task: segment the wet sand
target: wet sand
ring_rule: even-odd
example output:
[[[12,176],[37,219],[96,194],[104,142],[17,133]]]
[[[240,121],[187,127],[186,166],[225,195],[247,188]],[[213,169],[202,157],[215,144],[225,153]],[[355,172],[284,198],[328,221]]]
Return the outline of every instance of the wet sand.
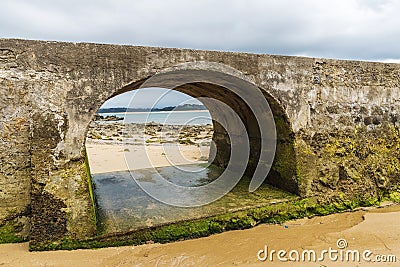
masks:
[[[375,253],[396,255],[400,260],[400,230],[398,226],[400,221],[400,206],[394,206],[389,208],[371,209],[313,218],[290,221],[283,225],[260,225],[251,229],[228,232],[198,239],[165,244],[150,244],[133,247],[108,248],[92,250],[60,251],[46,252],[28,252],[28,244],[6,244],[0,245],[0,266],[142,266],[398,266],[399,262],[395,263],[348,263],[338,262],[334,263],[328,260],[324,262],[290,262],[282,263],[277,260],[273,261],[260,262],[257,258],[257,252],[266,245],[275,250],[283,249],[290,250],[314,249],[318,251],[331,247],[336,249],[336,241],[340,238],[345,238],[348,243],[348,249],[370,250]]]
[[[131,145],[113,144],[101,141],[87,143],[86,147],[90,164],[91,174],[115,172],[119,171],[143,169],[147,168],[200,163],[207,163],[209,151],[209,146],[184,145],[174,144],[169,144],[161,145],[157,144],[135,145]]]

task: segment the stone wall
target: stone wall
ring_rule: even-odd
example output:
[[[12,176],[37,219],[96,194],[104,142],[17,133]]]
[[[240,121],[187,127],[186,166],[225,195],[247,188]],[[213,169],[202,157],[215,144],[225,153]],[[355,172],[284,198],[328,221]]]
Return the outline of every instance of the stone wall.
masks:
[[[309,90],[305,93],[309,107],[307,111],[307,127],[303,127],[296,132],[296,140],[299,156],[299,161],[312,168],[306,167],[302,170],[309,182],[304,189],[309,194],[319,194],[326,197],[333,196],[338,194],[348,196],[378,197],[383,193],[398,187],[400,170],[399,161],[399,99],[400,72],[397,65],[373,63],[348,62],[344,64],[339,61],[316,61],[313,67],[313,80]]]
[[[278,138],[277,152],[271,174],[267,179],[270,183],[305,196],[315,195],[326,201],[337,198],[378,197],[399,186],[400,179],[399,148],[400,66],[395,64],[374,63],[208,51],[110,45],[86,44],[0,39],[0,169],[0,226],[11,222],[22,236],[26,236],[29,226],[31,244],[39,247],[48,243],[55,244],[66,239],[83,239],[95,235],[94,213],[85,163],[85,150],[84,143],[88,125],[98,108],[110,97],[126,91],[138,88],[147,78],[162,71],[173,69],[180,64],[198,62],[201,69],[212,69],[219,65],[218,71],[249,81],[261,89],[269,103],[274,114]],[[240,106],[234,96],[228,97],[215,88],[200,86],[186,86],[179,90],[194,96],[220,96],[229,105],[239,110],[248,130],[253,131],[253,161],[257,161],[259,139],[250,114]],[[227,145],[223,131],[216,130],[215,140],[222,147]],[[227,155],[219,154],[218,158],[222,165]]]
[[[11,222],[12,226],[22,223],[23,227],[22,235],[26,236],[28,231],[30,208],[30,181],[31,173],[30,150],[31,145],[30,140],[30,131],[31,119],[29,114],[30,110],[29,97],[27,91],[21,83],[16,75],[13,75],[12,69],[15,68],[16,55],[12,50],[6,49],[0,49],[0,68],[1,72],[0,81],[0,110],[1,114],[0,123],[0,144],[1,148],[0,157],[0,225]]]

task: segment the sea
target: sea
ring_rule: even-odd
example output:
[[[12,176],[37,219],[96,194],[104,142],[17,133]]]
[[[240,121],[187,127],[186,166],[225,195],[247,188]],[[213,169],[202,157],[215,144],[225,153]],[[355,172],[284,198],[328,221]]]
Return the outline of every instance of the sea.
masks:
[[[195,111],[166,111],[144,112],[108,113],[99,113],[99,115],[106,116],[115,116],[123,118],[125,123],[148,123],[153,122],[162,124],[173,125],[204,125],[212,123],[211,114],[206,110],[200,110]]]

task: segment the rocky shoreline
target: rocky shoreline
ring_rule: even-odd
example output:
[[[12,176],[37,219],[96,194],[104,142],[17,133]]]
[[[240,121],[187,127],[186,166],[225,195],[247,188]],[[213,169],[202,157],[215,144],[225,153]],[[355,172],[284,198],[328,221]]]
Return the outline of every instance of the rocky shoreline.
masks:
[[[167,125],[151,122],[146,124],[136,123],[124,123],[119,121],[107,120],[96,120],[91,123],[87,135],[87,142],[102,143],[110,143],[121,142],[133,144],[137,143],[141,145],[144,141],[147,144],[162,144],[167,143],[189,145],[209,145],[212,139],[213,133],[213,127],[211,124],[203,125]]]
[[[123,119],[124,118],[120,117],[114,115],[108,116],[104,116],[97,114],[96,114],[94,118],[94,121],[122,121]]]

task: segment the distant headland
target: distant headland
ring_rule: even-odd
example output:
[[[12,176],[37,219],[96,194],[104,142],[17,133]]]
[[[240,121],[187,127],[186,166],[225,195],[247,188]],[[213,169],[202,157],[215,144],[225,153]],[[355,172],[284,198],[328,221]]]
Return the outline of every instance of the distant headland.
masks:
[[[186,111],[207,110],[207,109],[204,105],[194,104],[186,104],[182,105],[174,106],[169,106],[161,108],[129,108],[125,107],[101,108],[98,111],[98,113],[114,113],[135,112],[149,112],[170,111]]]

